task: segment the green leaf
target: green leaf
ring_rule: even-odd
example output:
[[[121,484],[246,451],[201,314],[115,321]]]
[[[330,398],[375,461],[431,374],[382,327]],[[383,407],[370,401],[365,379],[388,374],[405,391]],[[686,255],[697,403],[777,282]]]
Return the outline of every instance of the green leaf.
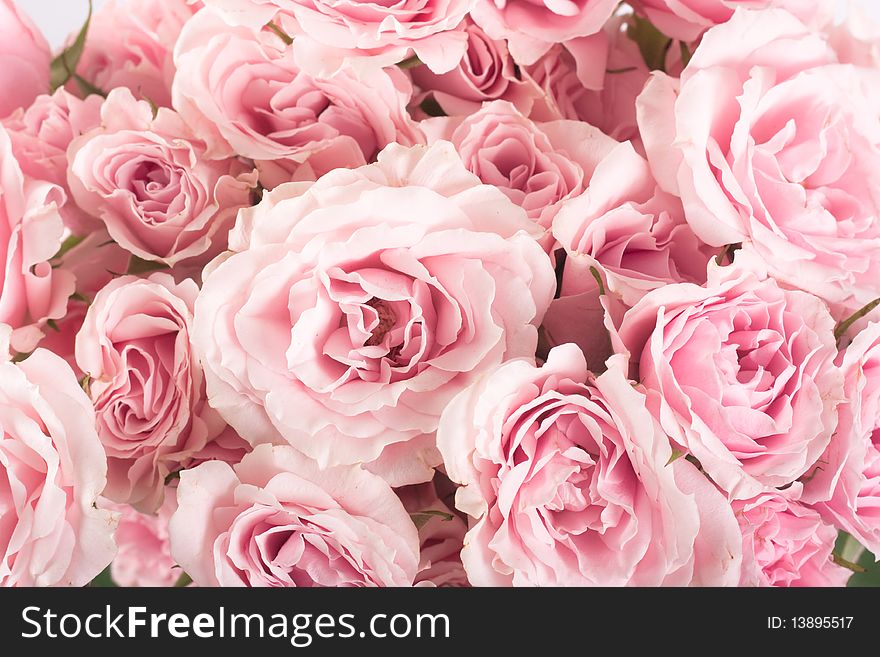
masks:
[[[136,275],[148,273],[161,270],[170,269],[167,264],[159,262],[145,260],[137,256],[132,256],[127,273],[130,275]]]
[[[78,301],[90,305],[91,301],[87,297],[81,293],[76,291],[68,298],[71,300]]]
[[[673,448],[672,453],[665,465],[668,466],[686,454],[683,451]]]
[[[73,73],[72,77],[78,85],[81,91],[85,96],[96,95],[106,98],[108,93],[95,85],[76,73]]]
[[[437,510],[427,510],[410,514],[410,516],[417,529],[421,529],[434,517],[440,517],[444,522],[453,520],[455,518],[452,514]]]
[[[87,373],[79,382],[80,386],[87,395],[90,395],[90,390],[91,376]]]
[[[101,588],[114,588],[118,586],[112,579],[110,567],[109,566],[92,580],[89,584],[90,587]]]
[[[182,573],[179,579],[174,583],[174,588],[182,588],[186,587],[193,582],[192,578],[188,574]]]
[[[832,556],[833,561],[851,570],[855,569],[847,583],[847,587],[880,587],[880,565],[871,552],[867,550],[853,537],[846,532],[840,530]]]
[[[55,320],[49,318],[46,322],[47,327],[56,332],[60,333],[62,331],[61,330]]]
[[[165,479],[165,485],[167,485],[173,481],[179,479],[182,471],[182,469],[180,470],[174,471],[168,474]]]
[[[626,33],[629,38],[637,44],[647,67],[651,70],[665,71],[665,59],[673,40],[663,34],[649,21],[637,15],[632,15],[629,21]]]
[[[862,554],[857,561],[858,565],[863,568],[863,572],[854,573],[849,580],[847,586],[852,587],[880,587],[880,566],[871,552],[864,550]]]
[[[74,75],[84,50],[87,35],[92,15],[92,0],[88,1],[88,14],[84,24],[73,43],[59,54],[51,63],[50,74],[50,88],[52,92],[65,85]]]
[[[436,100],[431,96],[427,96],[422,102],[420,106],[421,110],[430,117],[444,117],[448,115],[445,112]]]
[[[865,548],[852,536],[846,532],[840,531],[838,535],[838,539],[834,548],[834,553],[838,554],[845,559],[853,562],[857,562],[865,551]]]
[[[81,243],[85,238],[85,236],[69,235],[62,243],[57,253],[53,256],[53,260],[61,258]]]

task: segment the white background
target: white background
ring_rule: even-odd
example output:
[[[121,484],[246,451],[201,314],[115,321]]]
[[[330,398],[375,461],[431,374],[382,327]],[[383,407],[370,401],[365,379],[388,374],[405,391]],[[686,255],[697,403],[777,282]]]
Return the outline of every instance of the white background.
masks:
[[[60,46],[71,32],[76,31],[81,27],[86,17],[88,5],[87,0],[12,0],[18,5],[24,9],[41,29],[49,42],[54,47]],[[107,0],[93,0],[93,5],[96,9]]]
[[[72,31],[76,30],[83,24],[87,11],[87,0],[13,0],[19,5],[25,9],[42,29],[48,41],[54,46],[60,45]],[[880,20],[880,0],[852,0],[867,9],[870,14]],[[103,4],[107,0],[93,0],[96,8]],[[847,0],[838,0],[839,5],[843,7],[847,4]]]

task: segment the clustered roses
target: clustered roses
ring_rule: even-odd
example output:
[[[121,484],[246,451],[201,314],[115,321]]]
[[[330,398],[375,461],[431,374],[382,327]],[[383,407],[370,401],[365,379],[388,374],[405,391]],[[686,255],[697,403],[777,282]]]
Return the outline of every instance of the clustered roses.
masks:
[[[841,586],[849,579],[848,561],[833,551],[839,534],[880,555],[880,290],[880,30],[861,20],[836,20],[833,2],[787,0],[402,0],[393,4],[302,0],[110,0],[94,14],[81,42],[55,62],[45,39],[11,0],[0,2],[0,181],[0,586],[83,586],[108,567],[116,583],[131,586]]]

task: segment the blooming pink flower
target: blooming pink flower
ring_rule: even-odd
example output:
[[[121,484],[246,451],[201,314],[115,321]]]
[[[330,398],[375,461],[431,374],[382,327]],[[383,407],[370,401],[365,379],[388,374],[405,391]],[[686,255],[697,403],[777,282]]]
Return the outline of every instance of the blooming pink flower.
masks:
[[[29,106],[38,95],[49,92],[50,65],[52,57],[48,43],[38,29],[22,10],[17,8],[15,0],[0,0],[0,88],[4,89],[0,102],[0,119],[5,118],[16,109]]]
[[[587,117],[596,117],[603,101],[600,92],[606,84],[608,61],[611,51],[611,41],[604,30],[593,35],[554,45],[534,63],[523,67],[523,75],[540,89],[539,97],[535,99],[529,115],[534,121],[548,121],[567,119],[591,122]]]
[[[418,538],[416,529],[394,492],[382,479],[357,466],[340,466],[324,469],[289,446],[261,445],[234,467],[222,462],[209,462],[182,473],[178,491],[178,507],[170,522],[171,554],[198,586],[410,586],[418,568]]]
[[[740,578],[741,538],[731,508],[709,481],[689,461],[673,458],[669,440],[647,411],[645,395],[627,382],[619,360],[597,379],[588,372],[583,356],[573,344],[554,348],[541,368],[524,359],[506,363],[455,398],[443,413],[437,439],[450,478],[464,486],[456,494],[456,506],[473,518],[461,557],[473,585],[734,585]]]
[[[3,121],[11,139],[13,152],[20,165],[25,176],[35,180],[45,181],[61,187],[68,196],[67,200],[60,209],[65,225],[78,236],[100,228],[100,222],[77,207],[69,197],[67,174],[68,167],[67,150],[73,139],[97,127],[100,123],[101,96],[94,95],[82,100],[59,88],[53,95],[40,95],[28,108],[17,111]]]
[[[420,559],[418,573],[414,581],[417,586],[462,587],[469,585],[460,557],[467,526],[459,515],[440,499],[435,480],[442,478],[448,486],[452,483],[439,473],[432,482],[399,488],[395,490],[418,528],[420,547]],[[455,492],[453,487],[450,496]]]
[[[235,154],[257,160],[268,188],[283,182],[284,168],[278,173],[276,162],[288,170],[317,155],[329,161],[322,169],[358,166],[373,160],[380,149],[392,141],[408,145],[422,141],[405,108],[413,94],[408,78],[396,68],[355,71],[348,67],[329,77],[316,78],[304,73],[292,59],[290,48],[274,33],[227,26],[217,13],[205,9],[188,23],[178,43],[175,57],[179,70],[174,86],[174,106],[207,144],[207,157],[227,157]]]
[[[171,265],[196,258],[201,262],[224,249],[226,234],[239,208],[249,205],[257,180],[255,170],[235,159],[213,161],[206,159],[204,146],[176,113],[161,107],[154,118],[149,102],[135,100],[130,91],[120,88],[112,92],[102,106],[102,125],[74,140],[69,149],[70,166],[68,180],[71,191],[79,207],[102,220],[113,239],[138,257]]]
[[[838,532],[831,526],[824,523],[817,512],[774,492],[766,492],[748,500],[734,500],[733,506],[743,534],[743,569],[741,586],[844,586],[852,572],[832,562],[831,558]]]
[[[84,49],[77,68],[77,74],[96,87],[106,92],[118,87],[127,87],[137,98],[148,99],[159,106],[168,107],[171,103],[171,86],[175,73],[173,49],[184,23],[200,8],[202,2],[186,0],[139,0],[135,2],[109,0],[96,9],[91,20]],[[69,86],[73,89],[78,89],[74,80]]]
[[[449,72],[459,63],[465,49],[465,34],[458,28],[473,5],[473,0],[405,0],[391,4],[341,3],[324,0],[208,0],[204,3],[219,11],[227,22],[259,30],[271,20],[291,34],[298,64],[312,73],[325,76],[339,68],[344,62],[353,60],[362,69],[364,60],[379,66],[395,64],[413,53],[435,73]]]
[[[546,234],[545,245],[552,250],[554,241],[549,232],[554,218],[568,202],[582,194],[598,160],[597,153],[601,153],[611,140],[587,123],[566,120],[537,124],[524,116],[511,104],[505,101],[487,103],[478,111],[468,117],[440,118],[423,121],[422,126],[430,142],[444,139],[452,142],[469,171],[477,175],[484,184],[493,185],[526,211],[528,215]]]
[[[638,152],[643,153],[636,114],[636,100],[650,77],[651,72],[632,33],[632,14],[621,13],[611,18],[605,25],[604,31],[608,39],[608,53],[600,78],[601,84],[575,94],[577,101],[575,105],[577,118],[590,123],[620,141],[630,140]],[[684,67],[681,43],[673,42],[668,48],[663,61],[664,71],[671,76],[677,77]],[[579,60],[585,57],[576,52],[573,56],[577,61],[578,69],[588,65]],[[556,89],[565,90],[566,86],[557,84]],[[552,82],[555,76],[551,75],[548,81]],[[560,107],[566,107],[566,103],[562,102]]]
[[[178,582],[183,572],[176,564],[171,555],[169,524],[170,519],[177,507],[175,489],[169,488],[164,498],[164,503],[155,514],[143,514],[126,504],[117,504],[103,498],[99,506],[119,513],[119,521],[115,536],[118,547],[118,551],[111,565],[111,577],[116,585],[126,587],[172,587]]]
[[[608,291],[621,299],[626,306],[632,306],[647,292],[670,283],[685,282],[705,282],[706,266],[713,252],[698,239],[685,221],[680,200],[659,189],[646,161],[628,142],[619,143],[599,133],[591,142],[582,142],[580,150],[587,155],[579,161],[588,174],[584,180],[585,191],[562,205],[552,224],[553,235],[566,252],[561,293],[565,297],[594,289],[596,283],[590,268],[598,268],[604,276]]]
[[[0,272],[0,323],[8,324],[13,328],[12,347],[15,351],[26,353],[32,350],[43,335],[43,329],[49,319],[58,319],[65,315],[68,297],[73,293],[75,284],[74,277],[70,272],[53,269],[49,261],[57,252],[62,242],[65,229],[58,209],[65,203],[65,195],[61,188],[48,182],[30,179],[24,175],[14,154],[9,133],[0,124],[0,248]]]
[[[63,252],[51,259],[52,266],[73,275],[76,280],[76,294],[69,299],[66,312],[63,317],[47,324],[40,345],[64,359],[73,370],[79,380],[84,376],[75,361],[75,338],[81,327],[91,300],[97,292],[122,272],[129,270],[131,255],[110,239],[106,230],[97,230],[82,238],[68,237],[77,244],[68,249],[63,245]],[[69,203],[64,207],[70,207],[73,203]]]
[[[853,311],[877,297],[876,281],[880,273],[880,211],[871,173],[880,165],[880,95],[880,71],[836,64],[835,54],[827,42],[783,10],[739,11],[726,23],[707,32],[682,76],[679,90],[675,82],[657,73],[640,97],[643,139],[658,180],[668,191],[681,195],[687,220],[700,238],[715,247],[740,242],[763,258],[770,274],[786,283],[814,293],[829,302]]]
[[[76,338],[76,363],[88,376],[88,389],[97,414],[98,433],[107,452],[108,482],[104,495],[113,501],[130,503],[143,512],[152,512],[162,504],[165,480],[170,473],[188,465],[216,438],[228,430],[223,421],[206,403],[201,369],[190,347],[192,309],[199,288],[190,279],[177,285],[169,274],[155,273],[145,280],[128,275],[115,279],[100,291],[86,314],[82,328]]]
[[[624,317],[619,336],[639,365],[640,380],[650,391],[653,412],[672,439],[699,461],[706,473],[733,498],[747,499],[769,488],[788,486],[810,470],[825,450],[837,425],[836,408],[842,397],[842,374],[835,364],[834,322],[823,302],[805,292],[784,290],[772,279],[763,279],[760,270],[738,253],[734,266],[709,268],[709,281],[702,287],[685,283],[670,285],[649,292]]]
[[[832,16],[835,9],[835,3],[824,0],[632,0],[633,6],[644,15],[666,35],[686,41],[694,41],[708,28],[724,23],[730,19],[737,8],[757,10],[778,7],[786,9],[805,21],[813,21],[820,24]]]
[[[844,403],[839,406],[839,425],[829,447],[804,485],[804,500],[814,502],[813,506],[828,520],[848,532],[873,553],[880,554],[880,324],[872,322],[857,335],[842,355],[842,368],[844,376]]]
[[[505,100],[510,102],[523,114],[528,115],[534,102],[541,94],[537,85],[516,64],[508,51],[505,41],[492,39],[476,24],[467,19],[462,29],[467,36],[467,49],[460,62],[449,72],[438,74],[426,66],[416,66],[410,70],[411,78],[421,93],[419,99],[430,96],[448,116],[468,115],[478,111],[484,101]]]
[[[578,279],[579,286],[576,291],[566,290],[552,301],[544,317],[540,331],[541,335],[537,356],[542,359],[550,348],[567,343],[576,344],[581,350],[590,370],[598,373],[605,369],[607,359],[615,353],[623,353],[627,350],[619,341],[617,332],[627,308],[618,294],[609,293],[608,275],[599,264],[595,263],[592,272],[587,268],[590,278]],[[563,274],[563,291],[566,284]],[[598,278],[593,279],[593,272]]]
[[[265,195],[257,207],[242,211],[229,243],[233,252],[209,265],[196,308],[194,341],[205,365],[210,402],[241,435],[255,444],[278,432],[295,447],[325,465],[367,463],[396,486],[427,481],[440,461],[432,439],[439,416],[448,399],[482,373],[508,358],[534,354],[537,338],[536,328],[553,294],[556,282],[550,260],[527,230],[533,229],[524,212],[502,194],[467,172],[450,144],[442,142],[430,148],[389,145],[374,165],[330,172],[315,183],[288,183]]]
[[[516,61],[522,64],[532,64],[554,44],[598,33],[617,7],[618,0],[568,0],[564,2],[521,0],[477,0],[471,15],[473,19],[492,39],[504,39],[508,41],[510,51]]]
[[[580,154],[575,161],[583,170],[583,192],[564,201],[552,221],[552,240],[564,249],[565,258],[557,267],[562,273],[558,295],[544,316],[543,331],[549,346],[573,342],[581,348],[591,369],[600,369],[614,348],[608,332],[615,333],[625,311],[649,291],[671,283],[706,281],[706,265],[712,254],[710,249],[699,241],[685,222],[680,201],[659,189],[645,161],[629,143],[619,143],[594,129],[591,139],[564,138],[564,131],[557,132],[557,141],[573,152]],[[566,125],[567,121],[543,125]]]
[[[71,370],[62,359],[43,349],[39,349],[20,363],[0,362],[0,506],[3,510],[0,526],[0,586],[84,586],[109,564],[115,552],[113,534],[115,519],[106,511],[96,508],[95,504],[106,480],[106,464],[102,447],[94,428],[94,411]],[[4,345],[0,354],[7,353]]]

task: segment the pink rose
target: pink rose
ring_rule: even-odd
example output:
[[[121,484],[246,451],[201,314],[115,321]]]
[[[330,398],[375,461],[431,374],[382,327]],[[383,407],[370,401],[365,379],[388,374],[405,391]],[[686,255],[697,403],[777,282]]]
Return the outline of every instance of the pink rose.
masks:
[[[534,63],[555,44],[598,33],[617,8],[618,0],[567,0],[563,2],[555,2],[548,0],[477,0],[471,15],[473,19],[492,39],[506,39],[512,55],[517,62],[527,65]]]
[[[224,422],[206,403],[201,369],[190,347],[192,309],[199,288],[190,279],[177,285],[169,274],[156,273],[144,280],[129,275],[117,278],[101,290],[88,310],[82,328],[76,338],[76,360],[80,369],[88,375],[88,391],[96,410],[98,433],[107,453],[108,483],[103,495],[118,503],[126,502],[145,512],[152,512],[161,505],[166,477],[172,472],[186,466],[213,440],[227,430]]]
[[[700,238],[714,247],[741,242],[764,260],[770,274],[783,282],[816,294],[831,303],[853,311],[877,297],[877,280],[880,275],[880,207],[871,172],[880,167],[880,96],[880,71],[836,64],[833,49],[789,13],[779,10],[752,12],[739,10],[729,22],[708,31],[681,77],[680,91],[674,82],[657,73],[640,97],[643,136],[652,166],[667,190],[681,195],[687,220]]]
[[[562,45],[556,44],[533,64],[524,68],[524,74],[540,89],[540,97],[535,100],[529,116],[536,121],[551,121],[560,119],[581,120],[586,121],[585,116],[596,115],[597,91],[602,89],[606,75],[606,60],[609,53],[604,34],[599,34],[602,38],[597,44],[599,53],[589,53],[588,57],[582,55],[576,48],[575,53]],[[597,59],[601,66],[594,65]]]
[[[828,449],[805,484],[804,496],[828,520],[849,533],[874,554],[880,554],[880,323],[872,322],[858,334],[842,355],[842,368],[844,376],[844,403],[839,406],[839,425]]]
[[[0,503],[3,530],[0,534],[0,586],[85,586],[109,564],[116,550],[113,538],[115,519],[107,511],[98,509],[95,504],[106,482],[106,464],[102,447],[94,428],[94,411],[71,370],[62,359],[42,348],[20,363],[0,362]]]
[[[538,124],[525,117],[511,104],[505,101],[493,101],[469,117],[439,118],[423,122],[423,128],[430,141],[444,139],[452,142],[468,170],[477,175],[483,183],[494,186],[523,209],[546,235],[542,241],[551,252],[554,244],[550,229],[555,217],[565,205],[582,194],[598,160],[596,153],[601,152],[610,140],[598,130],[582,122],[564,120]]]
[[[198,586],[306,587],[391,586],[410,586],[418,568],[418,538],[416,529],[394,492],[382,479],[356,466],[340,466],[324,469],[289,446],[261,445],[234,467],[222,462],[206,463],[182,473],[178,491],[179,506],[169,523],[173,557]]]
[[[348,61],[353,61],[363,70],[363,59],[380,67],[395,64],[413,53],[433,71],[440,74],[450,71],[457,65],[464,53],[466,37],[458,28],[473,5],[473,0],[405,0],[395,3],[341,3],[324,0],[207,0],[205,4],[217,9],[228,23],[246,26],[256,31],[271,21],[290,32],[298,65],[312,73],[326,77]]]
[[[83,237],[69,236],[62,245],[62,249],[51,261],[52,266],[72,274],[76,280],[76,292],[68,301],[66,312],[63,317],[47,324],[40,346],[63,358],[74,371],[79,380],[85,375],[76,364],[74,352],[76,335],[80,330],[91,300],[98,291],[122,272],[129,270],[131,255],[110,239],[106,230],[100,230]]]
[[[620,141],[631,140],[639,153],[643,153],[636,114],[636,99],[642,91],[651,74],[643,55],[632,33],[632,14],[618,14],[606,23],[604,31],[608,36],[608,49],[607,60],[603,69],[600,88],[583,91],[575,107],[578,118],[597,127],[607,134]],[[678,76],[683,68],[681,43],[674,42],[668,47],[663,61],[664,71],[672,76]],[[585,66],[579,61],[578,66]]]
[[[197,304],[194,340],[205,365],[210,402],[248,441],[259,442],[276,433],[324,466],[364,462],[396,486],[427,481],[440,461],[432,437],[445,402],[481,373],[510,358],[534,354],[538,324],[554,292],[555,278],[551,261],[527,231],[532,227],[523,211],[496,190],[466,171],[451,145],[443,141],[430,148],[389,145],[374,165],[330,172],[315,183],[288,183],[265,195],[257,207],[242,211],[230,241],[232,252],[209,265]]]
[[[552,121],[562,119],[583,120],[587,114],[597,115],[595,104],[601,101],[598,95],[605,83],[610,44],[608,35],[603,30],[595,34],[567,41],[563,44],[555,44],[533,64],[523,67],[519,61],[516,69],[530,96],[528,106],[524,105],[518,109],[535,121]]]
[[[703,283],[706,278],[706,265],[714,252],[698,240],[685,220],[680,201],[659,189],[644,158],[637,153],[629,142],[618,143],[596,131],[592,142],[580,144],[586,155],[581,164],[589,173],[584,182],[586,191],[565,203],[553,219],[552,234],[566,252],[561,291],[562,296],[571,296],[595,289],[596,283],[591,268],[596,268],[603,272],[607,289],[627,306],[632,306],[647,292],[670,283],[687,282]]]
[[[467,525],[440,497],[435,483],[439,478],[452,487],[449,493],[449,504],[454,493],[454,485],[439,473],[432,482],[399,488],[396,491],[418,529],[420,545],[420,559],[418,573],[414,581],[415,585],[445,587],[465,587],[469,585],[460,557]]]
[[[825,305],[811,294],[783,289],[772,279],[762,279],[739,253],[733,266],[724,267],[710,266],[708,283],[703,287],[685,283],[670,285],[649,292],[624,317],[619,335],[639,367],[641,382],[649,389],[655,415],[675,442],[699,461],[704,471],[733,499],[751,498],[769,488],[781,488],[793,483],[816,464],[829,442],[836,425],[836,408],[842,397],[842,374],[835,364],[834,322]]]
[[[65,194],[61,188],[45,181],[33,180],[23,175],[21,168],[13,152],[11,139],[6,129],[0,124],[0,243],[2,249],[0,259],[0,323],[9,324],[14,330],[12,337],[12,348],[19,352],[31,352],[42,336],[47,320],[62,318],[66,311],[68,297],[74,292],[74,275],[62,269],[54,269],[49,261],[60,249],[65,229],[58,209],[65,204]]]
[[[506,42],[489,38],[482,29],[468,19],[462,28],[467,36],[467,50],[458,65],[447,73],[437,74],[426,66],[415,66],[410,72],[412,80],[422,93],[421,98],[431,96],[447,115],[467,115],[475,113],[485,101],[508,100],[523,114],[528,115],[534,102],[540,95],[539,88],[516,64],[508,51]]]
[[[82,379],[84,374],[77,365],[75,359],[75,338],[81,327],[89,304],[77,299],[69,301],[66,314],[62,319],[55,321],[46,328],[44,337],[39,342],[41,347],[60,357],[70,366],[78,380]]]
[[[267,30],[255,33],[248,29],[226,25],[218,14],[207,9],[198,13],[186,26],[177,45],[175,58],[179,69],[174,86],[174,104],[183,117],[207,143],[207,157],[227,157],[235,154],[258,160],[261,170],[268,169],[269,188],[282,182],[273,166],[273,162],[301,164],[317,154],[333,162],[334,167],[355,167],[373,160],[378,152],[391,141],[409,145],[422,141],[416,127],[405,110],[413,92],[406,75],[396,68],[356,71],[346,68],[327,78],[314,78],[301,71],[292,58],[290,49],[278,36]]]
[[[68,236],[63,244],[61,249],[52,260],[53,266],[72,273],[76,279],[76,289],[79,296],[90,302],[97,292],[112,280],[129,269],[132,258],[131,254],[111,239],[106,229],[92,231],[84,236]],[[71,304],[76,301],[83,302],[81,298],[71,299]]]
[[[175,73],[173,49],[184,23],[200,8],[201,3],[184,0],[139,0],[135,3],[110,0],[98,8],[93,14],[83,52],[77,68],[78,75],[96,87],[107,92],[118,87],[128,88],[136,97],[149,100],[160,106],[167,107],[171,105],[171,86]],[[69,85],[76,90],[76,82]]]
[[[49,78],[52,55],[48,44],[39,30],[27,16],[23,10],[17,8],[15,0],[0,0],[0,88],[4,89],[0,102],[0,120],[17,109],[29,106],[38,95],[48,93],[50,85]]]
[[[175,489],[169,488],[165,496],[163,504],[155,514],[147,515],[139,512],[127,504],[117,504],[103,499],[100,506],[119,513],[119,522],[115,535],[118,551],[111,565],[111,576],[115,584],[124,587],[171,587],[177,583],[183,572],[176,564],[171,555],[169,524],[170,519],[177,507]]]
[[[733,506],[743,534],[743,570],[741,586],[844,586],[852,572],[832,562],[832,553],[838,533],[831,525],[823,523],[817,512],[774,492],[766,492],[748,500],[734,500]]]
[[[553,220],[552,233],[556,243],[564,249],[564,258],[556,267],[562,273],[558,297],[547,310],[542,327],[548,347],[574,341],[581,348],[591,369],[601,370],[607,357],[614,351],[612,338],[626,311],[649,291],[671,283],[686,282],[703,283],[706,278],[706,264],[714,253],[697,239],[685,221],[680,201],[659,189],[646,162],[628,142],[620,143],[597,132],[598,138],[581,147],[588,155],[583,161],[586,172],[585,191],[564,204]]]
[[[25,175],[33,179],[46,181],[63,188],[68,195],[68,201],[60,209],[65,225],[78,235],[83,235],[99,227],[100,223],[77,207],[70,199],[67,178],[68,161],[67,150],[73,139],[97,127],[100,123],[101,97],[95,94],[82,101],[60,88],[52,95],[41,95],[25,110],[19,110],[3,121],[11,139],[13,151]]]
[[[648,18],[660,31],[669,36],[686,41],[694,41],[707,29],[726,22],[731,18],[737,8],[760,10],[775,7],[784,8],[806,21],[814,21],[818,23],[831,16],[836,8],[835,3],[824,0],[632,0],[631,4]]]
[[[135,100],[130,91],[121,87],[110,94],[102,106],[102,126],[72,141],[69,151],[70,165],[68,182],[76,203],[84,210],[103,221],[112,238],[127,250],[144,259],[158,261],[171,266],[181,261],[199,258],[206,260],[224,248],[226,234],[239,208],[250,205],[257,173],[236,159],[213,161],[206,159],[204,146],[176,113],[161,107],[155,117],[148,102]]]
[[[625,353],[625,348],[617,338],[617,330],[628,307],[622,301],[617,294],[609,293],[607,274],[597,262],[594,267],[598,280],[592,278],[593,272],[587,270],[593,282],[591,286],[585,277],[581,282],[580,291],[562,294],[551,302],[540,329],[539,347],[536,356],[543,360],[552,347],[568,343],[576,344],[581,350],[590,370],[594,372],[605,371],[607,359],[615,353]],[[563,274],[563,288],[566,282]]]
[[[712,484],[686,459],[673,459],[669,440],[645,408],[645,396],[627,381],[619,361],[598,378],[590,374],[578,347],[568,344],[553,349],[542,368],[525,359],[506,363],[455,398],[443,413],[437,439],[450,478],[464,485],[456,495],[456,507],[473,517],[461,556],[471,584],[483,586],[690,585],[734,585],[740,578],[741,539],[732,510]]]

